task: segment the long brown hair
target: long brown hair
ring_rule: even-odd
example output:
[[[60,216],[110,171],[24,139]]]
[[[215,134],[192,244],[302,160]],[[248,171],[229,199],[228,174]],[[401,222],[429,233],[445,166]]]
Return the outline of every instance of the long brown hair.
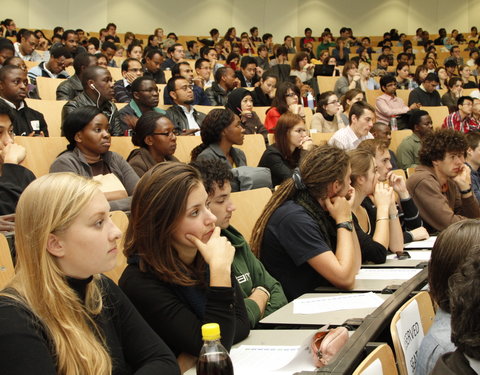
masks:
[[[300,159],[301,150],[297,148],[292,152],[290,149],[289,135],[293,127],[300,123],[305,124],[304,120],[298,115],[288,112],[281,115],[277,123],[274,136],[277,149],[279,150],[282,156],[286,159],[288,163],[292,168],[297,166]]]
[[[185,213],[188,196],[194,188],[202,184],[199,172],[191,166],[177,162],[164,162],[158,164],[151,169],[141,178],[136,187],[132,200],[130,218],[125,240],[124,253],[126,257],[136,256],[140,257],[140,269],[145,272],[150,270],[161,280],[183,286],[203,285],[203,271],[206,264],[199,253],[192,266],[185,265],[179,258],[172,241],[172,237],[180,219]]]
[[[448,282],[449,277],[456,272],[475,245],[479,243],[480,239],[480,221],[475,219],[467,219],[452,224],[440,233],[433,247],[428,269],[428,281],[430,288],[430,293],[432,298],[442,310],[448,313],[450,312],[450,306]]]
[[[350,157],[351,167],[351,176],[350,174],[351,185],[355,187],[358,178],[366,176],[372,165],[375,165],[375,156],[370,150],[358,148],[347,153]]]
[[[307,191],[315,199],[323,199],[327,197],[329,184],[338,181],[342,182],[346,175],[349,164],[349,157],[345,151],[333,146],[323,145],[324,146],[314,148],[308,152],[301,162],[299,168],[302,179]],[[281,206],[285,201],[293,199],[297,191],[293,179],[286,179],[273,194],[267,205],[254,227],[251,238],[251,250],[259,257],[265,229],[270,218],[277,208]]]

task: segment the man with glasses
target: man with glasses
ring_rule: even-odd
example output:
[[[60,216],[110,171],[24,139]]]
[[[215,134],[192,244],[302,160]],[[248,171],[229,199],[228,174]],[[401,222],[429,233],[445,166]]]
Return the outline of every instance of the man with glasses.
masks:
[[[23,60],[28,61],[43,61],[42,55],[35,50],[38,44],[38,40],[33,32],[23,29],[17,34],[17,41],[14,45],[15,51],[15,56],[19,57]]]
[[[473,104],[473,99],[469,96],[463,96],[458,99],[457,106],[457,111],[452,113],[445,118],[442,127],[444,128],[448,128],[465,133],[472,131],[476,131],[480,130],[479,124],[472,118]]]
[[[195,63],[195,70],[197,75],[194,79],[195,85],[205,90],[213,85],[214,80],[211,79],[211,75],[212,71],[209,60],[203,58],[199,58]]]
[[[177,134],[184,135],[190,135],[195,134],[199,135],[200,131],[200,127],[206,115],[203,113],[199,112],[193,107],[194,97],[193,85],[188,80],[181,76],[174,76],[167,83],[167,89],[174,104],[168,109],[166,113],[174,125]]]
[[[470,169],[465,164],[465,154],[468,148],[464,133],[448,129],[439,129],[429,133],[423,138],[419,157],[420,165],[416,167],[415,173],[407,179],[407,188],[415,203],[418,208],[427,230],[431,233],[441,231],[453,223],[468,218],[480,218],[480,212],[479,205],[472,191],[472,187]]]
[[[211,105],[207,97],[204,90],[200,87],[194,84],[194,78],[193,71],[189,63],[184,61],[177,64],[173,67],[171,71],[173,76],[180,76],[186,79],[189,83],[189,84],[193,85],[194,99],[193,105]],[[164,92],[164,104],[169,105],[174,104],[171,98],[167,86]]]
[[[131,85],[134,80],[139,77],[143,76],[143,68],[141,62],[134,58],[127,58],[122,64],[121,71],[123,79],[116,81],[114,85],[115,99],[117,103],[129,103],[132,99],[132,89]]]
[[[150,77],[142,76],[137,78],[132,82],[131,87],[132,99],[127,106],[123,107],[119,112],[122,128],[127,129],[134,129],[138,120],[145,112],[154,111],[165,115],[165,111],[157,107],[159,102],[159,91],[155,81]]]

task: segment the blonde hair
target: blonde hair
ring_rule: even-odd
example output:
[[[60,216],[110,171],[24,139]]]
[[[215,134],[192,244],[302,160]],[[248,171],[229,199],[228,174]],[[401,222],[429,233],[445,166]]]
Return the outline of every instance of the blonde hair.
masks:
[[[363,62],[360,62],[358,66],[358,70],[360,74],[361,75],[364,69],[369,68],[371,68],[371,65],[367,63],[362,61]]]
[[[85,302],[81,301],[76,293],[67,283],[66,276],[59,267],[55,256],[47,252],[47,242],[50,234],[60,233],[68,228],[98,191],[98,182],[71,173],[57,173],[43,176],[31,183],[22,194],[17,206],[15,243],[17,254],[16,275],[2,295],[11,298],[13,303],[22,305],[33,313],[47,333],[53,344],[52,356],[56,362],[57,373],[68,375],[87,375],[111,374],[112,365],[103,334],[94,322],[93,317],[102,311],[102,292],[99,275],[95,275],[93,280],[87,285]]]

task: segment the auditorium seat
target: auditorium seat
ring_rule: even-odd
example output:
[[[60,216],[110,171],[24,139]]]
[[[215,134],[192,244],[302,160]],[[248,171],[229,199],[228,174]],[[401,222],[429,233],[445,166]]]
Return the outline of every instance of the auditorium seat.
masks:
[[[68,101],[46,100],[42,100],[25,98],[26,102],[29,107],[38,111],[42,113],[48,126],[49,135],[52,137],[61,137],[61,115],[63,107]]]
[[[384,93],[380,90],[366,90],[365,95],[366,93],[366,101],[371,105],[374,107],[375,107],[376,101],[377,98],[383,94]]]
[[[236,208],[232,216],[231,223],[245,238],[247,242],[249,242],[256,222],[262,213],[272,194],[271,190],[268,188],[259,188],[261,189],[247,190],[248,191],[235,192],[231,194],[231,198]]]
[[[25,147],[26,151],[26,157],[22,164],[25,167],[29,169],[38,177],[49,173],[50,166],[59,154],[66,149],[68,142],[65,137],[37,137],[17,136],[15,138],[15,142]]]
[[[389,345],[385,344],[380,345],[367,356],[360,364],[353,373],[353,375],[372,374],[399,375],[395,364],[395,359],[392,350]],[[376,361],[380,361],[381,372],[374,372],[380,370],[374,363],[379,363]]]
[[[37,77],[36,80],[38,93],[39,97],[43,100],[56,100],[56,91],[58,86],[64,79],[55,78],[41,77]]]
[[[421,108],[422,109],[428,112],[432,119],[433,127],[434,129],[441,128],[444,120],[449,114],[448,107],[446,106],[426,106]]]
[[[404,353],[401,344],[401,340],[403,339],[405,332],[398,332],[397,323],[400,319],[401,313],[411,304],[415,301],[417,305],[418,311],[420,318],[420,323],[423,330],[423,334],[426,335],[432,324],[435,316],[435,314],[432,301],[428,292],[422,291],[414,296],[401,307],[395,314],[392,319],[390,326],[390,330],[395,351],[399,373],[401,375],[408,375],[407,366]],[[414,342],[410,342],[410,345],[414,345]],[[417,342],[418,348],[421,342]]]
[[[340,77],[332,76],[333,77],[325,76],[317,76],[317,80],[318,86],[320,93],[323,93],[327,91],[333,91],[337,80]]]
[[[404,130],[400,130],[392,131],[392,136],[390,145],[390,149],[395,152],[402,141],[402,140],[413,133],[410,129],[402,129]]]
[[[319,146],[322,145],[327,144],[328,140],[332,137],[334,133],[322,133],[316,132],[318,133],[312,133],[311,136],[312,139],[314,144]]]

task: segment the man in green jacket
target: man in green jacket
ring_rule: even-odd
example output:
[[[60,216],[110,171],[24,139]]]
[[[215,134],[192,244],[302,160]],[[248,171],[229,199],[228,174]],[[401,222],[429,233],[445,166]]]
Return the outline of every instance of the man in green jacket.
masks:
[[[192,165],[200,171],[208,196],[208,204],[211,211],[217,218],[216,225],[222,229],[221,235],[226,237],[236,249],[233,265],[233,271],[242,291],[252,329],[256,326],[259,320],[275,311],[287,303],[281,284],[268,273],[261,262],[253,254],[246,240],[235,228],[230,225],[230,220],[235,209],[234,205],[230,198],[231,188],[230,182],[233,176],[229,168],[219,160],[208,160],[193,162]]]

